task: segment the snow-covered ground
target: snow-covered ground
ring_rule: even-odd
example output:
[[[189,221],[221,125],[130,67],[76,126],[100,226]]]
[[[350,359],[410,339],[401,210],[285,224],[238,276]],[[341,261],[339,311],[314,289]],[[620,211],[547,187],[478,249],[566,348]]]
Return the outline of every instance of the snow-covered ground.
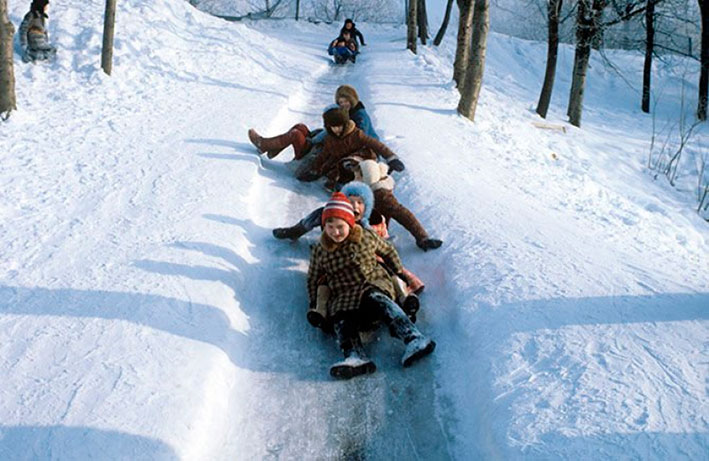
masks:
[[[369,44],[355,66],[333,67],[322,49],[340,27],[291,22],[227,23],[175,0],[119,1],[113,75],[106,78],[99,69],[103,1],[68,0],[52,3],[50,34],[61,51],[52,65],[25,65],[15,57],[18,109],[0,130],[0,459],[618,459],[707,459],[709,448],[709,227],[695,212],[692,165],[687,158],[676,189],[646,171],[653,118],[638,111],[641,56],[621,53],[610,54],[623,79],[596,57],[590,69],[582,130],[563,123],[573,49],[562,48],[549,122],[565,125],[566,132],[534,128],[534,108],[544,70],[545,45],[492,34],[481,101],[474,124],[456,115],[457,91],[450,83],[453,38],[416,56],[405,51],[402,27],[360,24]],[[270,136],[299,121],[316,127],[338,84],[355,85],[384,141],[406,162],[406,172],[397,175],[397,195],[445,246],[424,254],[397,223],[391,229],[406,265],[427,283],[419,325],[439,342],[432,358],[403,371],[398,363],[402,348],[383,331],[369,348],[379,370],[373,375],[344,382],[331,381],[326,370],[339,356],[333,340],[307,325],[304,282],[309,250],[316,233],[293,244],[272,239],[271,228],[291,224],[328,197],[319,185],[298,183],[290,175],[290,150],[271,162],[257,157],[245,134],[250,126]],[[696,65],[658,65],[654,83],[661,92],[656,123],[677,119],[683,82],[687,87],[687,114],[695,107]],[[12,2],[11,19],[18,26],[26,5]]]

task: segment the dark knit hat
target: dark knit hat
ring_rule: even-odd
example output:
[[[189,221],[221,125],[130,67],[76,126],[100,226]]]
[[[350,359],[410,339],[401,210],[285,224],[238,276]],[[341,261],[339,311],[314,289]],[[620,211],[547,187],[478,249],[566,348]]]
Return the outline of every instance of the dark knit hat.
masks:
[[[324,125],[330,132],[329,128],[335,126],[346,126],[350,120],[348,112],[341,108],[337,104],[328,107],[323,114],[323,119]]]
[[[341,86],[336,90],[335,97],[336,104],[340,98],[346,98],[350,103],[352,109],[359,103],[359,99],[358,94],[354,87],[346,84]]]
[[[30,11],[31,11],[44,14],[43,13],[44,8],[49,2],[49,0],[32,0],[31,6],[30,7]]]
[[[353,228],[355,224],[355,219],[354,210],[347,196],[340,192],[334,192],[326,204],[322,212],[321,225],[324,227],[328,218],[339,218],[343,220],[348,224],[350,228]]]

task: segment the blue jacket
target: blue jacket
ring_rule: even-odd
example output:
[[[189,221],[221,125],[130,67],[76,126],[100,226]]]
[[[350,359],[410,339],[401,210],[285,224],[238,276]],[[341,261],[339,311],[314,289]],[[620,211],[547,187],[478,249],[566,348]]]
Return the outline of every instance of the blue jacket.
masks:
[[[350,119],[354,121],[357,127],[361,129],[365,134],[375,139],[380,140],[372,125],[371,119],[367,113],[365,108],[361,101],[356,106],[349,111]]]

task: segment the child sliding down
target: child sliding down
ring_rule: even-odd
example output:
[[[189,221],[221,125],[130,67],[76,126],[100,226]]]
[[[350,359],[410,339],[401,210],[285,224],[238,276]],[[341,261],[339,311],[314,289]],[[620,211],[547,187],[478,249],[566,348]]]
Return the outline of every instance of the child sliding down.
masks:
[[[359,333],[363,326],[382,320],[389,328],[391,335],[406,344],[401,360],[402,366],[407,367],[434,351],[435,342],[423,334],[392,299],[395,293],[391,278],[384,268],[376,261],[379,255],[400,277],[405,278],[399,256],[393,247],[370,230],[366,229],[355,223],[354,209],[345,195],[336,191],[327,203],[322,214],[322,223],[324,230],[319,243],[312,249],[308,274],[308,291],[311,305],[316,303],[318,287],[324,276],[331,294],[327,306],[327,316],[332,322],[338,343],[345,357],[330,368],[330,375],[336,378],[348,379],[358,375],[375,372],[377,366],[368,358],[360,340]]]

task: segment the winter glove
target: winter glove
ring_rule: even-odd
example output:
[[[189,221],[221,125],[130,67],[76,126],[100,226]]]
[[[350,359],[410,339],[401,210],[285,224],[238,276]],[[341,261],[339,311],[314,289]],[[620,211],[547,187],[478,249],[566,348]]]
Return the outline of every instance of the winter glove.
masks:
[[[390,160],[388,163],[389,168],[388,173],[389,175],[393,171],[401,172],[404,171],[405,167],[402,161],[397,158]]]

